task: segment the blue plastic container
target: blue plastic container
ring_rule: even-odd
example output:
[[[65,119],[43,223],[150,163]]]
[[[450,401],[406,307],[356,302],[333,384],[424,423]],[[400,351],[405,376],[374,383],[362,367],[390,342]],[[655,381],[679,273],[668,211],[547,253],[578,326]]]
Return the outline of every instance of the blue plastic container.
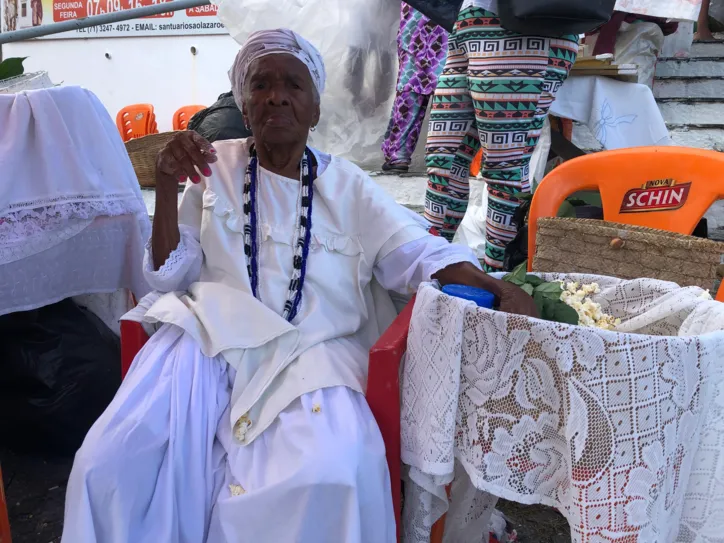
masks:
[[[460,298],[474,302],[480,307],[489,309],[493,309],[495,297],[491,292],[478,288],[469,286],[453,284],[443,286],[442,292],[448,295]]]

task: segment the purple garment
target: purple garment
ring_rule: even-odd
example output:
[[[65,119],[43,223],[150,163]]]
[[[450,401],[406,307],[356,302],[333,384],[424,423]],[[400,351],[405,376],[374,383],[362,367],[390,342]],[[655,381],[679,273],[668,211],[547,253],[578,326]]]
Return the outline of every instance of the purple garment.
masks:
[[[444,29],[433,23],[427,17],[402,1],[401,8],[401,19],[398,37],[398,46],[399,68],[397,90],[401,92],[410,91],[420,94],[432,95],[437,85],[438,78],[444,66],[447,54],[447,33]]]
[[[430,95],[416,93],[411,91],[405,92],[397,91],[390,120],[383,144],[382,149],[386,161],[390,164],[400,164],[409,165],[420,135],[428,104],[430,99]]]
[[[386,161],[392,164],[409,164],[417,144],[430,96],[434,93],[447,56],[447,32],[409,5],[402,1],[400,27],[398,35],[398,48],[399,66],[397,91],[389,125],[382,148]]]

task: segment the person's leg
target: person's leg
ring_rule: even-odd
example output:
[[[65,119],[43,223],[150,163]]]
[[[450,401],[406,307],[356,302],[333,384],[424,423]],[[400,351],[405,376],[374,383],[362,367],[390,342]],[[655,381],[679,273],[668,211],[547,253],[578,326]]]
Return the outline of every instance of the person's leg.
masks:
[[[390,479],[382,436],[363,395],[340,385],[305,394],[291,403],[264,432],[248,445],[241,445],[233,438],[228,413],[221,420],[217,436],[227,455],[225,479],[212,514],[207,543],[264,542],[292,542],[396,543],[395,519],[390,486]]]
[[[228,365],[221,356],[211,358],[204,356],[195,340],[178,328],[166,324],[154,335],[138,355],[113,401],[92,427],[75,457],[67,488],[62,543],[155,543],[166,542],[191,543],[204,541],[214,502],[222,481],[224,451],[215,438],[218,423],[230,399]]]
[[[400,168],[406,171],[416,147],[430,97],[426,95],[421,95],[411,91],[397,91],[391,117],[382,147],[385,159],[384,170]]]
[[[499,19],[488,11],[479,17],[487,23],[486,32],[478,37],[483,43],[469,57],[470,86],[475,108],[480,140],[485,151],[482,166],[482,176],[488,186],[488,204],[486,226],[486,246],[485,267],[486,271],[500,271],[503,266],[505,247],[516,235],[518,225],[514,224],[513,218],[519,203],[516,193],[530,193],[529,164],[554,93],[558,89],[555,82],[546,83],[551,56],[568,57],[555,60],[556,66],[567,66],[562,71],[567,74],[577,49],[561,49],[557,40],[538,37],[522,36],[506,31],[500,27]],[[510,69],[514,63],[515,73]]]
[[[428,183],[425,205],[425,216],[438,230],[442,236],[451,241],[464,216],[468,204],[470,164],[479,147],[473,106],[468,86],[468,59],[465,51],[457,40],[457,34],[461,26],[474,24],[470,15],[473,9],[467,9],[461,12],[455,31],[449,36],[447,61],[438,82],[433,102],[426,148],[426,160]]]
[[[697,31],[694,37],[695,41],[712,41],[714,38],[709,26],[709,10],[710,0],[702,0],[701,8],[697,23]]]

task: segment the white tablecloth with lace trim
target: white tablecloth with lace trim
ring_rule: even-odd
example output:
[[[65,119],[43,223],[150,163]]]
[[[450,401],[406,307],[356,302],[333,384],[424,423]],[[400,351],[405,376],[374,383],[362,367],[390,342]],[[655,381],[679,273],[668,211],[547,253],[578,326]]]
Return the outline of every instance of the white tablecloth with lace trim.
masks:
[[[114,293],[127,288],[139,299],[150,291],[142,272],[143,249],[150,234],[150,223],[133,168],[114,122],[97,97],[88,90],[76,87],[59,87],[0,96],[0,162],[4,179],[0,186],[0,315],[37,308],[73,296],[88,294]],[[125,311],[120,312],[126,305],[121,295],[119,307],[113,311],[114,297],[104,296],[102,300],[85,298],[82,302],[93,310],[105,314],[104,320],[117,332],[117,320]]]
[[[526,504],[540,503],[555,507],[568,518],[574,543],[631,542],[724,542],[724,331],[724,304],[712,301],[701,289],[648,280],[622,281],[606,278],[571,276],[573,280],[599,283],[603,290],[596,298],[607,312],[622,319],[621,333],[551,323],[477,308],[469,302],[444,295],[430,284],[421,285],[415,307],[402,379],[402,458],[409,476],[403,513],[405,541],[424,541],[433,522],[448,508],[444,486],[452,480],[455,467],[462,467],[480,494],[478,501],[488,508],[485,493]]]

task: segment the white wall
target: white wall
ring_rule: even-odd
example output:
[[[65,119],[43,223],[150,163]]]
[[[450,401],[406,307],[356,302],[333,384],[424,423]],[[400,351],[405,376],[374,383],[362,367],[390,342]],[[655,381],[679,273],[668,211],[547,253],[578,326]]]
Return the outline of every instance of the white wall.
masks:
[[[181,106],[194,104],[211,105],[221,93],[231,90],[227,73],[239,48],[238,44],[228,35],[193,36],[40,40],[2,45],[3,57],[28,56],[25,64],[26,72],[47,70],[53,82],[86,87],[98,96],[114,119],[117,112],[124,106],[135,103],[151,103],[155,109],[159,131],[170,130],[173,113]],[[191,47],[196,47],[197,55],[191,53]]]

